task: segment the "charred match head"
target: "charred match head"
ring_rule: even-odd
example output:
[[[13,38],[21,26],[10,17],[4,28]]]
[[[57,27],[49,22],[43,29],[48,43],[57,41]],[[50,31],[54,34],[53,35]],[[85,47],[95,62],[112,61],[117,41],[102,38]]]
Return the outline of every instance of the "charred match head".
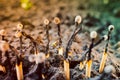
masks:
[[[95,31],[93,31],[90,33],[90,37],[93,39],[95,39],[97,36],[97,32]]]
[[[96,31],[92,31],[90,34],[90,36],[92,39],[91,43],[89,47],[88,54],[88,60],[91,60],[91,51],[94,45],[95,44],[93,44],[95,39],[97,36],[97,32]]]
[[[107,35],[104,35],[103,38],[105,41],[109,38],[108,37]]]
[[[54,18],[54,23],[56,24],[60,24],[61,22],[59,18],[57,17]]]
[[[114,29],[114,25],[109,25],[108,30],[111,31]]]
[[[80,15],[79,15],[75,17],[75,23],[80,24],[82,21],[82,19]]]
[[[45,25],[47,25],[51,22],[47,19],[45,19],[44,22]]]
[[[23,26],[20,22],[17,26],[17,30],[18,30],[22,31],[23,27]]]

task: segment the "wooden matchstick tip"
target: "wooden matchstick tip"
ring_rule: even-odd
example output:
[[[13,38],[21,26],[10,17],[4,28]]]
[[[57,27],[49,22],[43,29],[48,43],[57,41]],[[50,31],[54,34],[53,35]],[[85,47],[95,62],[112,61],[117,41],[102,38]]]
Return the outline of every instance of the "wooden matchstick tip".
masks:
[[[105,41],[109,38],[107,37],[109,36],[105,35],[103,37]]]
[[[1,71],[5,73],[6,71],[5,67],[1,65],[0,66],[0,71]]]
[[[22,30],[23,28],[23,26],[20,22],[18,25],[17,23],[17,28],[18,30]]]
[[[93,39],[97,37],[97,32],[95,31],[93,31],[90,33],[90,37]]]
[[[115,67],[113,65],[109,65],[104,68],[104,72],[107,74],[111,73],[115,73],[116,71]]]
[[[56,24],[60,24],[61,20],[60,22],[60,19],[57,17],[54,18],[54,23]]]
[[[1,51],[5,52],[5,51],[9,50],[9,44],[5,41],[0,41],[0,47]]]
[[[45,25],[48,25],[49,24],[49,20],[47,19],[45,19],[44,22]]]
[[[76,23],[80,24],[82,20],[81,16],[79,15],[75,17],[75,23]]]
[[[109,25],[108,30],[111,31],[114,29],[114,25]]]
[[[5,36],[6,36],[7,32],[3,29],[1,30],[0,31],[0,35]]]
[[[22,33],[17,31],[15,34],[15,37],[20,38],[22,35]]]

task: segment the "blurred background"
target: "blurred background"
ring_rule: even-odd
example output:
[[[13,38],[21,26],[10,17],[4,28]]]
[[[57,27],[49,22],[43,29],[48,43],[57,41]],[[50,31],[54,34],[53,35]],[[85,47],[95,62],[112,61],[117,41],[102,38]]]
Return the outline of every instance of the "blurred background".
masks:
[[[100,33],[102,35],[107,33],[107,29],[110,24],[113,24],[115,27],[115,29],[112,35],[111,43],[113,44],[117,43],[120,39],[119,32],[120,34],[120,0],[0,0],[0,29],[4,28],[5,29],[10,29],[14,27],[18,22],[22,22],[25,25],[29,25],[32,27],[26,26],[30,28],[28,29],[34,30],[33,28],[43,25],[43,19],[47,18],[51,20],[53,19],[53,17],[57,16],[61,18],[63,24],[67,24],[69,26],[73,24],[74,22],[74,17],[79,14],[80,15],[83,17],[84,21],[83,20],[83,25],[84,25],[86,30],[89,31],[93,30],[93,29]]]

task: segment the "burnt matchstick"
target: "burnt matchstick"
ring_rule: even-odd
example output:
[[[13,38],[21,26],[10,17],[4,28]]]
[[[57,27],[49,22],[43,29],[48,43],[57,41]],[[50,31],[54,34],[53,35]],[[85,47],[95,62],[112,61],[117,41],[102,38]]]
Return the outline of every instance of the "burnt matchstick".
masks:
[[[54,20],[54,22],[57,26],[58,30],[59,42],[59,48],[60,48],[62,44],[61,33],[60,23],[61,23],[60,19],[57,17],[55,17]]]
[[[69,67],[70,69],[69,62],[70,61],[65,60],[64,61],[64,71],[66,79],[66,80],[70,80],[70,70]]]
[[[35,54],[37,54],[37,42],[33,39],[35,38],[33,38],[29,35],[24,32],[23,29],[23,25],[22,24],[18,24],[17,27],[17,31],[15,35],[15,36],[20,38],[20,51],[22,54],[22,36],[24,36],[32,41],[35,48]]]
[[[21,61],[22,58],[17,56],[16,64],[16,68],[17,80],[23,80],[23,70],[22,63],[22,59]]]
[[[96,31],[92,31],[90,34],[90,36],[92,39],[92,41],[89,48],[88,57],[86,64],[86,77],[89,78],[90,78],[91,74],[92,63],[91,52],[93,47],[94,41],[97,36],[97,32]]]
[[[27,38],[30,39],[34,46],[35,52],[36,55],[38,52],[37,47],[37,43],[34,39],[34,38],[27,34],[23,31],[20,33]]]
[[[86,60],[84,60],[86,56],[89,51],[90,50],[87,50],[82,57],[80,61],[80,65],[79,69],[82,70],[84,67],[86,63]],[[107,34],[106,36],[105,34],[100,40],[93,45],[93,48],[100,44],[102,41],[106,41],[108,38]]]
[[[66,48],[66,52],[64,53],[65,59],[68,57],[68,54],[73,41],[78,32],[80,32],[82,30],[82,26],[80,24],[80,28],[78,27],[82,20],[81,15],[80,17],[79,15],[75,17],[75,28],[72,35],[71,36],[67,44]]]
[[[23,25],[19,23],[17,26],[17,29],[18,31],[15,36],[19,38],[20,46],[20,53],[22,54],[23,53],[22,50],[22,35]]]
[[[64,59],[65,57],[64,62],[64,71],[66,78],[66,80],[70,80],[70,71],[69,66],[70,68],[69,64],[69,61],[65,59],[69,58],[68,57],[69,50],[71,45],[72,45],[72,42],[74,38],[79,31],[81,31],[82,27],[78,28],[78,26],[81,22],[81,16],[76,16],[75,21],[75,26],[76,26],[74,31],[67,44],[65,53],[64,54]]]
[[[108,28],[108,36],[107,43],[106,44],[104,54],[103,52],[102,58],[99,69],[99,72],[102,73],[104,69],[106,61],[108,54],[107,55],[109,40],[110,42],[110,37],[111,33],[114,28],[113,24],[112,26],[111,24]]]
[[[7,33],[3,28],[1,31],[0,29],[0,35],[2,36],[2,40],[5,40],[5,37]]]
[[[60,19],[57,17],[55,17],[54,20],[54,22],[57,26],[58,30],[59,42],[58,54],[61,55],[63,55],[63,49],[62,45],[61,32],[60,23],[61,23]]]
[[[22,51],[22,33],[23,25],[22,24],[18,24],[17,28],[17,32],[15,33],[15,37],[19,38],[19,43],[20,41],[19,45],[20,43],[20,56],[19,54],[15,57],[17,57],[16,62],[16,69],[17,79],[19,80],[23,80],[23,74],[22,61],[22,57],[21,56],[23,52]],[[19,56],[18,57],[18,55],[19,55]]]
[[[45,18],[44,23],[46,27],[46,31],[47,39],[48,43],[47,41],[46,52],[48,58],[49,56],[49,45],[50,41],[49,36],[49,23],[50,23],[48,19],[46,19]]]

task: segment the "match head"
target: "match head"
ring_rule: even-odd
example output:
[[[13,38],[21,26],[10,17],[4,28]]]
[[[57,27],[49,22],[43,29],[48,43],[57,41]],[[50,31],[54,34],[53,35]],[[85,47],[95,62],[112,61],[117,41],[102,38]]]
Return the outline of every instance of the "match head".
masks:
[[[4,52],[8,50],[9,50],[9,44],[5,41],[0,41],[1,46],[0,44],[0,50]]]
[[[45,19],[44,22],[45,25],[48,25],[50,23],[48,19]]]
[[[1,30],[0,31],[0,35],[2,36],[6,36],[7,32],[3,29]]]
[[[32,54],[28,56],[28,60],[31,62],[34,62],[35,60],[35,56]]]
[[[20,22],[17,26],[18,31],[19,30],[22,30],[23,28],[23,26]]]
[[[109,38],[107,37],[109,36],[105,35],[103,37],[105,41]]]
[[[111,31],[114,29],[114,25],[109,25],[108,30]]]
[[[80,24],[82,20],[81,15],[80,17],[79,15],[75,17],[75,23],[76,23]]]
[[[104,68],[104,72],[107,74],[111,73],[115,73],[116,71],[114,66],[113,65],[109,65]]]
[[[95,31],[93,31],[90,33],[90,37],[93,39],[95,39],[97,36],[97,32]]]
[[[60,19],[57,17],[54,18],[54,23],[56,24],[60,24],[61,20],[60,22]]]
[[[20,38],[22,35],[22,33],[17,31],[15,34],[15,37]]]

